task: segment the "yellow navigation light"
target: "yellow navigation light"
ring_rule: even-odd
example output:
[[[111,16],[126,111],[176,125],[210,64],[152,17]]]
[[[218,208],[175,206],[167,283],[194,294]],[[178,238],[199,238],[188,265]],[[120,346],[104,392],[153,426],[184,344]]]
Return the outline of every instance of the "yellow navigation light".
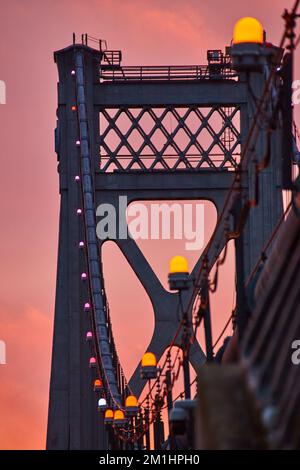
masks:
[[[171,259],[170,264],[168,279],[169,285],[170,290],[175,290],[179,291],[186,290],[190,287],[191,279],[189,275],[189,271],[188,262],[186,258],[182,256],[176,256]]]
[[[138,413],[139,409],[138,402],[137,398],[133,395],[128,395],[130,396],[126,397],[125,403],[125,407],[126,415],[129,416],[134,416]]]
[[[156,356],[151,352],[147,352],[143,355],[142,360],[142,367],[156,367],[157,363]]]
[[[107,425],[111,425],[113,423],[114,417],[114,413],[112,409],[107,409],[105,412],[104,419],[104,423]]]
[[[155,355],[151,352],[146,352],[143,356],[141,362],[140,375],[142,379],[150,380],[156,378],[157,374],[157,360]]]
[[[138,407],[138,402],[137,398],[133,395],[129,395],[126,399],[125,401],[125,405],[126,409],[128,407]]]
[[[189,271],[188,262],[186,258],[182,256],[175,256],[171,259],[170,264],[169,274],[182,273],[189,273]]]
[[[105,418],[108,419],[113,419],[114,417],[114,413],[112,409],[107,409],[105,412]]]
[[[95,379],[94,384],[94,391],[98,391],[102,390],[103,386],[103,384],[101,380],[99,379]]]
[[[124,412],[121,410],[116,410],[114,413],[114,417],[113,424],[117,426],[119,426],[127,422],[126,421],[126,420]]]
[[[245,17],[238,20],[235,25],[233,33],[233,44],[247,43],[251,43],[262,44],[264,41],[264,32],[262,24],[256,19],[252,17]]]
[[[114,420],[121,420],[125,419],[125,416],[123,411],[121,410],[116,410],[114,414]]]

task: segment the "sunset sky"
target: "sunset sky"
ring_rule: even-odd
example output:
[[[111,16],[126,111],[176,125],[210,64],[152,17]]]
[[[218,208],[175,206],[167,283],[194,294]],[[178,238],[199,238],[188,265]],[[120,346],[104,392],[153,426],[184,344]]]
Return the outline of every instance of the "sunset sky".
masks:
[[[7,103],[0,106],[1,213],[0,276],[0,340],[5,340],[7,347],[7,365],[0,365],[0,449],[38,449],[45,447],[56,272],[59,199],[56,155],[54,151],[54,128],[56,124],[57,90],[57,70],[53,60],[53,52],[71,44],[73,32],[84,33],[107,40],[110,49],[122,49],[124,64],[133,65],[152,64],[195,64],[206,63],[206,49],[223,48],[231,42],[233,24],[240,16],[256,16],[264,25],[269,41],[278,43],[283,30],[282,12],[284,7],[291,7],[293,0],[258,0],[248,1],[226,0],[11,0],[0,4],[0,79],[5,81],[7,89]],[[153,325],[150,302],[117,249],[110,243],[104,248],[104,264],[106,283],[118,348],[126,372],[130,375],[150,339]],[[212,307],[214,338],[218,336],[231,311],[233,298],[233,279],[232,256],[220,274],[223,290],[214,297]],[[180,242],[145,242],[140,244],[161,280],[166,283],[169,257],[184,249]],[[207,241],[216,221],[214,209],[206,203],[205,214],[205,234]],[[187,256],[192,266],[199,253],[189,252]],[[299,109],[295,115],[299,123]]]

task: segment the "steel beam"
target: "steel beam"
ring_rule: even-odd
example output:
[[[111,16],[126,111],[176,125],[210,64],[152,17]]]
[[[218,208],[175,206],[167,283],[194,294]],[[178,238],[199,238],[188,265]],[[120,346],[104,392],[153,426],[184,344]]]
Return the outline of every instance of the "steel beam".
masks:
[[[202,81],[188,82],[182,81],[175,82],[163,81],[157,82],[113,83],[96,84],[94,87],[94,104],[98,107],[112,108],[129,107],[131,108],[148,106],[151,107],[186,107],[193,105],[208,107],[220,104],[230,106],[246,103],[247,99],[247,91],[246,84],[232,80],[204,80]]]

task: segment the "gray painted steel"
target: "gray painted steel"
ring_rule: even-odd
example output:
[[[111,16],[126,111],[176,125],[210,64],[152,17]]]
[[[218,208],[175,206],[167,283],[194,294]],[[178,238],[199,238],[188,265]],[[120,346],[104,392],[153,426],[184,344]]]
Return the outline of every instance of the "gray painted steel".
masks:
[[[233,173],[225,169],[215,168],[204,168],[185,170],[136,171],[132,170],[107,173],[99,170],[99,148],[101,141],[99,134],[99,111],[108,108],[185,107],[238,106],[240,110],[242,145],[245,140],[254,112],[253,94],[259,97],[265,78],[257,73],[251,81],[252,94],[243,80],[209,80],[193,82],[181,82],[109,83],[99,83],[99,71],[100,53],[88,47],[75,45],[54,53],[59,72],[58,97],[58,123],[56,135],[61,202],[55,315],[47,442],[47,449],[93,449],[106,447],[106,438],[100,418],[96,410],[96,397],[91,387],[92,379],[88,364],[90,353],[89,347],[85,340],[85,332],[90,329],[90,319],[83,313],[83,306],[88,296],[87,287],[80,281],[80,273],[86,269],[85,259],[77,246],[83,235],[82,221],[75,213],[83,200],[73,179],[82,169],[86,220],[92,223],[86,232],[95,241],[94,223],[96,206],[102,202],[111,202],[117,209],[118,195],[126,195],[129,201],[160,199],[206,199],[212,201],[220,213],[228,190],[232,183]],[[177,294],[171,294],[164,290],[151,267],[133,240],[116,239],[116,242],[144,287],[152,302],[155,320],[154,332],[149,348],[159,358],[171,341],[178,324],[176,313],[178,302]],[[282,210],[282,205],[277,153],[280,133],[277,129],[272,136],[272,163],[262,174],[260,205],[250,213],[245,233],[245,275],[249,273]],[[94,277],[100,280],[97,253],[91,243],[88,249],[90,269]],[[200,347],[196,342],[191,352],[191,363],[197,370],[206,359]],[[245,195],[252,191],[253,168],[243,172],[242,184]],[[80,153],[74,143],[79,138],[77,116],[70,109],[76,101],[76,93],[78,98],[82,146]],[[129,382],[135,393],[140,394],[144,384],[139,380],[138,367]],[[260,159],[265,150],[264,129],[262,128],[254,150]],[[220,236],[221,242],[212,245],[211,252],[217,255],[223,248],[226,240]],[[77,64],[77,83],[70,71],[76,67],[75,56],[83,57],[83,64]],[[187,305],[191,292],[186,292],[183,301]],[[201,261],[201,257],[193,272],[198,272]],[[93,286],[103,294],[100,283]],[[101,297],[99,313],[101,318]]]

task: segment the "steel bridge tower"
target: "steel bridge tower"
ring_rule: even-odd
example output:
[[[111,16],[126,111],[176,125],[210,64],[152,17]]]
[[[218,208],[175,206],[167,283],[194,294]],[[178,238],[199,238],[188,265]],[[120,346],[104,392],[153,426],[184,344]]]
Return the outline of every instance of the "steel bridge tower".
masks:
[[[214,203],[218,214],[222,209],[226,195],[233,182],[234,171],[239,164],[241,151],[266,79],[265,73],[253,73],[250,80],[242,75],[238,75],[230,68],[230,57],[220,51],[208,51],[208,64],[204,66],[122,67],[120,51],[105,51],[100,41],[100,50],[89,47],[86,37],[82,44],[74,44],[54,54],[59,71],[56,146],[58,159],[59,189],[61,199],[55,316],[47,441],[47,449],[102,449],[106,447],[104,427],[97,411],[97,398],[92,388],[92,375],[89,367],[90,347],[86,339],[86,331],[96,332],[96,349],[102,362],[100,366],[111,394],[118,402],[124,390],[124,378],[114,358],[114,343],[109,324],[101,260],[102,241],[96,238],[96,208],[102,203],[111,203],[119,212],[119,196],[127,196],[129,205],[134,200],[208,200]],[[272,162],[262,174],[259,205],[251,211],[243,236],[243,276],[250,272],[282,211],[281,181],[278,160],[280,129],[276,129],[271,138]],[[155,328],[148,349],[161,357],[173,337],[178,325],[176,314],[177,296],[165,290],[133,239],[121,237],[118,232],[115,241],[145,289],[153,305]],[[194,368],[199,368],[206,358],[197,342],[192,348],[190,359]],[[260,158],[265,152],[265,128],[261,126],[253,152]],[[246,196],[252,189],[253,172],[250,168],[242,174],[242,190]],[[129,383],[137,396],[141,393],[144,383],[140,380],[137,368]],[[82,282],[82,272],[88,272],[89,282]],[[191,292],[187,292],[182,300],[186,306]],[[220,252],[224,247],[225,241],[214,249]],[[192,274],[196,274],[201,262],[200,258]],[[84,312],[90,300],[91,314]],[[83,250],[78,247],[80,240],[85,244]],[[170,130],[170,118],[174,125]]]

